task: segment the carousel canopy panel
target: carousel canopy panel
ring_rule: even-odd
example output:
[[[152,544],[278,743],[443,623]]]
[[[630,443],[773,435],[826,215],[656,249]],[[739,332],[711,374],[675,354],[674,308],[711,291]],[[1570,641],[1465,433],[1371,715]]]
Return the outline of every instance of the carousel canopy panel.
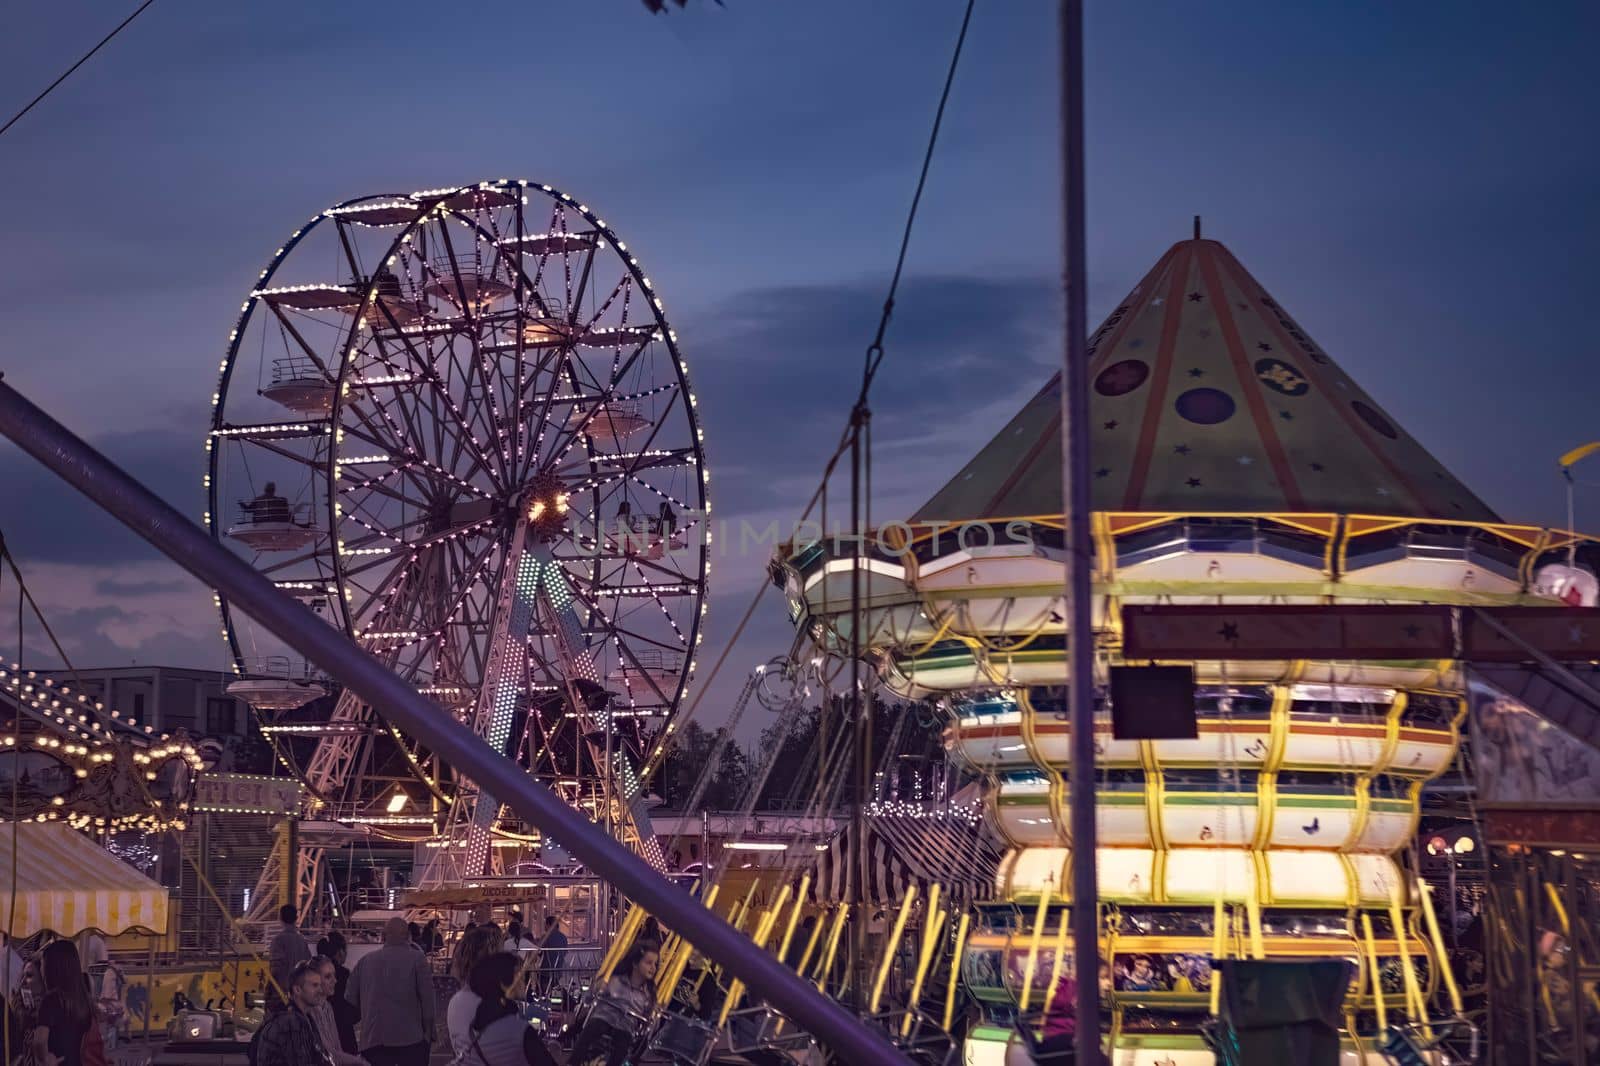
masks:
[[[15,918],[9,934],[23,938],[46,929],[64,937],[93,929],[112,936],[131,930],[165,934],[168,924],[168,890],[105,851],[77,831],[56,823],[25,822],[0,825],[0,922],[11,913],[13,877],[16,885]]]
[[[1495,522],[1494,512],[1442,466],[1321,349],[1222,244],[1204,238],[1174,244],[1089,340],[1094,509],[1102,511],[1153,512],[1352,513]],[[959,521],[1062,514],[1059,374],[914,517],[913,522]]]

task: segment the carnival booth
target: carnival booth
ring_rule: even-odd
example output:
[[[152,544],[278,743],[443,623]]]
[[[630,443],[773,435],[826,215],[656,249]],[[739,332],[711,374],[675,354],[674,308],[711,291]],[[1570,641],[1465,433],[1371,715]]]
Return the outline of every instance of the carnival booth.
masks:
[[[44,930],[66,938],[91,930],[110,936],[131,932],[165,934],[168,924],[168,890],[117,858],[80,833],[58,823],[23,822],[0,825],[0,923],[8,924],[11,937],[22,940]]]

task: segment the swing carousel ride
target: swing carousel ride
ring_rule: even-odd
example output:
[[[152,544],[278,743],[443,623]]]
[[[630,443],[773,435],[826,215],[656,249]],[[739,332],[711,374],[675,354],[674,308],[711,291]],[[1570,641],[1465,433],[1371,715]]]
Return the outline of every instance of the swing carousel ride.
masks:
[[[1357,965],[1344,1008],[1343,1061],[1380,1062],[1375,1037],[1391,1024],[1428,1030],[1463,1010],[1428,891],[1409,864],[1423,786],[1453,764],[1467,707],[1460,663],[1436,656],[1342,662],[1242,655],[1194,662],[1194,739],[1119,739],[1105,698],[1095,712],[1101,985],[1118,1066],[1190,1066],[1214,1061],[1200,1026],[1218,1007],[1217,959],[1342,957]],[[1124,658],[1122,609],[1130,605],[1399,604],[1593,606],[1592,547],[1570,536],[1503,522],[1333,362],[1222,244],[1201,237],[1173,245],[1090,338],[1094,580],[1098,690]],[[1069,907],[1068,726],[1065,706],[1060,378],[1053,379],[915,515],[863,539],[861,638],[882,685],[900,697],[936,700],[949,712],[948,753],[986,781],[986,820],[1007,847],[985,901],[972,906],[959,946],[962,983],[984,1013],[966,1035],[966,1063],[1001,1063],[1016,1040],[1014,1017],[1043,1010],[1074,966],[1063,948]],[[852,549],[821,542],[793,544],[778,555],[774,573],[805,636],[834,657],[850,650]],[[1407,628],[1374,639],[1400,648],[1420,635]]]
[[[221,364],[206,449],[207,527],[274,581],[576,806],[588,810],[659,867],[661,859],[635,769],[665,733],[697,666],[708,566],[706,480],[695,400],[660,296],[627,245],[586,205],[547,185],[500,179],[458,188],[350,199],[316,215],[276,250],[242,305]],[[352,694],[328,695],[321,683],[292,669],[280,643],[217,597],[225,637],[239,677],[229,690],[253,703],[281,759],[307,785],[306,823],[345,825],[417,846],[419,885],[438,885],[511,872],[550,854],[538,833]],[[280,848],[262,875],[253,919],[270,916],[292,860],[296,902],[319,903],[324,847],[306,835],[295,856]],[[327,694],[332,711],[308,716],[295,711]]]

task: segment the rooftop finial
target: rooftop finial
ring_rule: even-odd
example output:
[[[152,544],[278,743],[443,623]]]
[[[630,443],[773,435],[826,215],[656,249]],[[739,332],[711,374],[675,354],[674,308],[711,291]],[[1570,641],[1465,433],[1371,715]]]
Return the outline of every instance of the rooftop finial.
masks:
[[[1201,239],[1201,216],[1197,214],[1193,218],[1193,236],[1195,240]]]

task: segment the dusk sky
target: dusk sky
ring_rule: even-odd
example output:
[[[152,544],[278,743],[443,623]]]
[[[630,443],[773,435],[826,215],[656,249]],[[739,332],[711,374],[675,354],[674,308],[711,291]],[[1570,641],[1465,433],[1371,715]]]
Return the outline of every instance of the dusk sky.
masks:
[[[959,0],[704,1],[653,18],[637,0],[570,0],[453,8],[411,0],[221,4],[162,0],[0,141],[0,367],[8,381],[197,518],[210,396],[232,317],[270,254],[315,211],[345,198],[516,176],[552,183],[588,200],[625,238],[662,291],[699,395],[716,509],[730,521],[792,520],[809,495],[851,403],[963,5]],[[1506,519],[1550,524],[1564,519],[1556,455],[1600,435],[1590,317],[1600,223],[1594,4],[1134,2],[1087,5],[1090,316],[1102,317],[1201,213],[1207,235],[1221,240],[1349,373]],[[1048,377],[1061,351],[1055,5],[1039,0],[980,0],[919,221],[876,395],[875,517],[904,517],[928,496]],[[138,662],[225,668],[209,592],[2,444],[0,527],[76,661],[88,667]],[[0,45],[0,110],[8,117],[131,9],[129,2],[31,1],[11,9]],[[713,659],[763,576],[765,556],[718,558],[707,647]],[[729,664],[739,674],[789,646],[783,607],[773,596]],[[1580,490],[1580,525],[1600,529],[1600,488]]]

